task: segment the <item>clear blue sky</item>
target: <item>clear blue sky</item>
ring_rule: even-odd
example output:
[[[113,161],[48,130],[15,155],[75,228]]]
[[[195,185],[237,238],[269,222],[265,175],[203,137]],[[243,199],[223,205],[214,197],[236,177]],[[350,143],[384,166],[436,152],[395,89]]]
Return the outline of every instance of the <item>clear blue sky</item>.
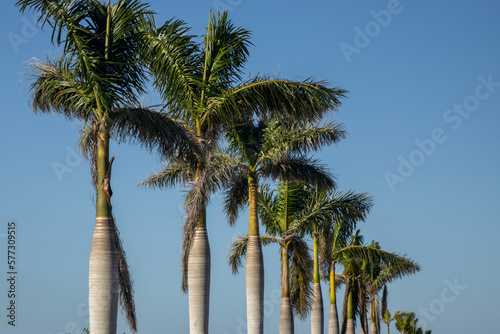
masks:
[[[156,2],[150,2],[159,23],[175,16],[193,27],[192,33],[202,34],[211,8],[228,9],[234,23],[253,31],[251,55],[247,68],[248,75],[262,73],[299,80],[311,77],[351,91],[339,112],[330,116],[348,129],[348,138],[318,154],[337,176],[340,189],[371,193],[375,201],[374,209],[361,228],[367,241],[378,240],[384,249],[407,254],[422,266],[421,273],[389,285],[389,310],[415,311],[423,325],[437,333],[495,333],[498,327],[500,290],[498,286],[500,226],[499,222],[500,120],[500,2],[491,0],[467,1],[311,1],[262,1],[236,0]],[[1,2],[1,98],[2,104],[0,186],[0,277],[6,277],[7,222],[14,220],[18,227],[18,311],[16,328],[6,325],[8,281],[0,279],[0,333],[72,333],[87,326],[88,261],[95,214],[88,162],[77,156],[78,123],[53,115],[36,115],[31,111],[25,74],[29,61],[55,52],[48,32],[32,27],[33,14],[20,14],[12,4]],[[180,245],[183,216],[180,189],[165,191],[139,189],[135,186],[160,165],[157,156],[127,144],[114,145],[113,206],[135,281],[135,296],[140,333],[188,333],[188,298],[180,291]],[[227,263],[227,248],[233,236],[248,229],[245,214],[234,228],[229,228],[220,212],[220,197],[214,196],[207,215],[212,254],[212,278],[210,328],[212,333],[241,334],[246,317],[244,275],[232,276]],[[280,301],[273,297],[279,290],[279,254],[275,248],[264,249],[266,276],[266,333],[277,333]],[[310,321],[296,321],[296,333],[308,333]],[[118,333],[129,332],[121,315]],[[144,97],[146,102],[159,103],[154,93]],[[65,173],[58,176],[53,167],[63,166]],[[327,285],[323,284],[327,311]]]

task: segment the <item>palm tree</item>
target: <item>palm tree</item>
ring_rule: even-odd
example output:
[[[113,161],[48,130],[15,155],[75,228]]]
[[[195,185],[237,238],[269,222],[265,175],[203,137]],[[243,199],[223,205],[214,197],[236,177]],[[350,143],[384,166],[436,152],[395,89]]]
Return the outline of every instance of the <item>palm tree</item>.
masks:
[[[309,193],[306,187],[298,183],[285,182],[279,184],[277,190],[271,191],[268,185],[262,187],[260,194],[259,212],[264,226],[268,235],[259,236],[264,245],[274,243],[278,244],[280,248],[282,273],[281,277],[282,293],[282,299],[280,311],[280,334],[290,334],[294,332],[293,313],[297,314],[302,319],[308,316],[310,305],[312,260],[310,256],[308,247],[304,239],[305,235],[304,222],[301,218],[303,209]],[[235,275],[242,263],[242,256],[248,256],[249,243],[250,239],[247,234],[236,239],[232,244],[229,262],[232,268]]]
[[[255,281],[257,275],[261,276],[257,282],[263,282],[264,270],[262,263],[262,253],[259,235],[259,224],[257,210],[259,203],[259,198],[257,189],[260,179],[265,177],[278,178],[282,180],[301,180],[305,182],[314,183],[323,187],[333,187],[333,182],[328,174],[324,172],[319,164],[303,155],[312,150],[317,150],[322,146],[340,140],[345,134],[339,125],[330,123],[326,124],[296,124],[275,119],[268,122],[260,121],[256,123],[249,121],[234,124],[226,136],[231,151],[242,163],[236,168],[241,172],[234,177],[226,194],[226,202],[225,209],[231,225],[236,221],[240,209],[248,202],[249,212],[248,228],[249,234],[249,242],[246,266],[247,282]]]
[[[401,256],[400,260],[390,263],[383,263],[380,261],[373,261],[368,264],[367,269],[362,277],[363,278],[365,290],[370,302],[370,333],[375,334],[380,334],[380,324],[379,320],[382,316],[387,308],[387,284],[397,279],[420,271],[420,266],[410,259],[405,256]],[[378,295],[380,291],[383,291],[381,305],[382,303],[382,313],[379,305],[379,300]],[[372,242],[371,247],[380,249],[380,245],[376,242]]]
[[[397,330],[404,334],[431,334],[431,330],[427,330],[424,332],[422,328],[417,326],[418,320],[413,312],[407,313],[401,312],[396,319],[395,326]]]
[[[381,320],[386,324],[387,328],[387,334],[390,334],[390,323],[395,320],[397,319],[401,316],[401,312],[397,312],[393,315],[391,315],[390,311],[382,306],[381,313],[382,311],[382,315]],[[385,291],[386,291],[385,287],[384,290]]]
[[[340,253],[342,256],[339,261],[345,269],[342,275],[337,275],[337,278],[346,285],[343,309],[343,320],[341,333],[354,334],[354,325],[356,317],[360,317],[362,328],[364,325],[364,332],[367,332],[367,328],[366,315],[366,306],[369,301],[367,292],[368,290],[366,280],[368,270],[371,266],[378,265],[392,267],[396,272],[402,268],[412,267],[411,271],[417,270],[418,266],[410,260],[403,256],[385,251],[381,250],[377,243],[373,242],[370,246],[363,246],[364,239],[357,230],[352,236],[348,247],[344,248]]]
[[[339,125],[330,123],[325,124],[315,123],[308,123],[300,124],[273,119],[266,122],[262,120],[257,122],[248,120],[235,123],[226,136],[231,151],[241,162],[236,168],[240,173],[234,177],[226,194],[226,202],[225,209],[231,225],[235,222],[239,211],[248,201],[249,213],[249,244],[246,259],[246,265],[247,285],[256,287],[263,282],[264,273],[257,211],[259,204],[259,198],[257,188],[261,178],[268,177],[285,181],[298,180],[319,185],[323,187],[332,187],[334,183],[329,176],[316,161],[306,157],[305,154],[312,150],[316,150],[327,144],[340,140],[345,134]],[[253,298],[264,298],[260,295]]]
[[[323,305],[320,281],[320,266],[330,266],[332,257],[331,252],[326,252],[325,249],[331,250],[333,246],[338,247],[340,242],[337,243],[340,231],[346,234],[351,232],[358,220],[363,220],[370,209],[372,204],[372,198],[365,193],[357,194],[351,191],[347,192],[320,191],[317,187],[314,191],[308,212],[310,224],[307,228],[313,239],[314,266],[313,283],[313,292],[311,312],[311,325],[312,333],[324,333],[324,316]],[[337,319],[336,310],[336,306],[333,313],[331,305],[330,310],[330,317]],[[335,290],[333,290],[333,304],[335,304]],[[325,277],[329,277],[328,273]]]
[[[91,160],[93,181],[96,191],[96,219],[89,264],[89,317],[91,333],[116,333],[118,297],[126,311],[131,330],[136,331],[136,322],[130,277],[112,213],[111,198],[111,169],[114,157],[110,158],[109,149],[110,139],[137,141],[150,150],[156,147],[166,157],[179,150],[194,149],[184,129],[164,114],[140,106],[136,95],[144,91],[145,77],[145,68],[138,57],[145,43],[141,32],[150,15],[146,5],[130,0],[118,1],[114,6],[108,1],[107,5],[94,0],[19,0],[16,4],[22,12],[30,8],[40,13],[39,21],[53,28],[52,40],[64,47],[61,59],[33,63],[32,104],[34,112],[48,113],[53,112],[64,115],[68,118],[81,120],[84,124],[81,146],[84,152]]]
[[[324,82],[306,80],[302,82],[259,76],[242,81],[242,73],[249,54],[250,32],[232,24],[226,12],[217,15],[210,13],[207,29],[201,43],[197,43],[183,22],[171,20],[157,29],[153,24],[148,31],[149,60],[155,86],[163,98],[167,108],[186,122],[198,140],[201,150],[195,159],[195,181],[188,196],[183,245],[183,290],[190,294],[190,333],[208,333],[208,308],[210,281],[210,257],[206,226],[206,208],[210,191],[211,159],[220,135],[238,118],[254,114],[265,118],[274,115],[289,116],[301,119],[316,119],[329,110],[335,110],[340,104],[339,100],[346,92],[342,89],[328,88]],[[248,333],[253,334],[263,332],[263,284],[257,270],[248,270],[257,274],[256,280],[247,283],[257,287],[253,295],[248,288]],[[249,258],[261,264],[261,257],[250,254]]]

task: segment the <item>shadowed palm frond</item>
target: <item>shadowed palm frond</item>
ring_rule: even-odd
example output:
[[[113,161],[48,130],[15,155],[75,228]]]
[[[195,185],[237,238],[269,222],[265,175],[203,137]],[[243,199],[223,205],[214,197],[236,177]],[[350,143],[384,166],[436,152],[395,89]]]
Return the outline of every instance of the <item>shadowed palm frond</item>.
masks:
[[[115,240],[115,244],[117,251],[118,261],[120,296],[120,304],[126,316],[126,319],[132,332],[135,333],[137,330],[137,321],[135,311],[135,304],[133,296],[133,281],[129,271],[129,266],[127,262],[126,254],[122,246],[122,241],[120,237],[118,229],[115,222],[115,218],[112,217],[114,229]]]
[[[309,248],[306,242],[300,238],[296,237],[292,237],[289,244],[290,274],[290,298],[294,312],[303,321],[308,315],[311,307],[312,289],[312,284],[313,260],[310,255]]]
[[[191,164],[193,163],[180,157],[177,159],[175,158],[170,160],[168,164],[164,164],[163,168],[152,174],[148,178],[138,185],[142,187],[159,188],[164,188],[173,187],[180,183],[181,184],[187,184],[194,181],[196,167]]]
[[[225,192],[224,199],[224,206],[223,210],[227,217],[230,226],[233,226],[237,220],[239,213],[248,203],[249,198],[248,181],[248,174],[243,170],[242,172],[236,175],[233,178]]]
[[[159,112],[146,108],[124,108],[115,109],[111,116],[114,120],[112,125],[113,137],[119,141],[123,141],[127,140],[133,143],[136,142],[149,150],[157,149],[163,157],[168,158],[180,154],[190,158],[191,161],[196,161],[196,157],[200,155],[198,146],[194,138],[184,125],[177,120],[170,117],[166,113]]]
[[[231,243],[229,251],[229,258],[228,262],[232,269],[232,274],[238,274],[239,268],[243,265],[242,261],[246,254],[247,247],[249,238],[248,235],[240,235],[234,239]],[[274,243],[281,243],[277,238],[270,236],[261,235],[260,238],[262,245],[268,245]]]

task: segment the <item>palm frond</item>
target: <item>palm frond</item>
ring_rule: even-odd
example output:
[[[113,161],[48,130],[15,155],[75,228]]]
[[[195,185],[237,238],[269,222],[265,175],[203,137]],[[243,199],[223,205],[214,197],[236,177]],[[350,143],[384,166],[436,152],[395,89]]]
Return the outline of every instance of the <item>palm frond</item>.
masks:
[[[228,88],[233,82],[241,80],[241,75],[243,72],[243,67],[247,60],[249,53],[248,47],[251,45],[250,38],[251,35],[249,31],[243,28],[234,26],[228,18],[228,14],[226,10],[222,13],[210,13],[210,18],[206,33],[203,37],[204,63],[204,74],[205,84],[209,90],[213,87],[222,88]]]
[[[245,114],[254,113],[262,119],[269,119],[276,116],[284,116],[307,120],[319,119],[325,112],[338,109],[340,105],[340,99],[344,97],[347,92],[339,88],[328,88],[326,82],[316,81],[309,79],[302,82],[273,78],[266,76],[257,76],[229,90],[219,97],[211,100],[211,105],[217,118],[222,122],[226,120],[231,120]]]
[[[36,59],[31,63],[32,73],[28,74],[34,79],[30,86],[31,94],[31,102],[34,112],[48,113],[53,111],[70,119],[76,118],[84,121],[92,117],[92,110],[95,105],[95,101],[91,87],[77,78],[74,73],[74,59],[66,55],[57,60],[47,59],[44,63]]]
[[[193,40],[194,36],[189,34],[190,30],[183,21],[171,19],[162,26],[156,29],[154,20],[150,21],[150,25],[146,31],[146,37],[148,48],[145,56],[149,64],[150,70],[154,80],[154,85],[171,111],[178,113],[182,111],[192,111],[199,102],[198,88],[201,84],[201,69],[202,63],[201,59],[202,55],[198,45]],[[189,113],[182,113],[183,118],[188,121],[195,121],[189,117]]]
[[[291,154],[306,154],[319,150],[323,147],[339,141],[346,137],[346,132],[341,124],[331,123],[306,123],[294,121],[271,120],[268,125],[263,134],[263,145],[259,159],[262,160],[275,160],[279,158]]]
[[[292,237],[288,246],[290,263],[290,298],[294,313],[303,321],[308,315],[310,310],[312,295],[312,284],[313,260],[310,255],[309,248],[306,242],[299,237]]]
[[[318,160],[302,156],[288,156],[280,158],[276,161],[269,161],[263,164],[259,172],[262,176],[274,179],[278,179],[284,181],[301,181],[310,184],[316,185],[322,188],[331,188],[335,186],[335,183],[332,176],[324,165],[320,164]]]
[[[120,237],[118,229],[114,217],[112,217],[114,229],[115,241],[115,245],[117,250],[118,260],[119,282],[119,286],[120,290],[119,294],[120,300],[120,305],[125,313],[126,315],[126,319],[129,325],[131,331],[135,333],[137,330],[137,321],[135,311],[135,304],[133,296],[133,281],[129,269],[125,252],[122,245],[123,243]]]
[[[238,217],[239,213],[244,207],[248,202],[249,198],[248,179],[248,175],[245,171],[233,177],[230,183],[225,192],[224,199],[224,206],[223,210],[231,227],[234,225]]]
[[[169,162],[163,165],[163,168],[152,174],[145,180],[137,186],[155,188],[164,188],[173,187],[178,184],[187,184],[194,181],[196,167],[192,165],[192,162],[187,160],[182,157],[178,157],[170,160]]]
[[[196,161],[200,154],[199,147],[191,134],[182,123],[163,112],[159,112],[148,108],[136,107],[138,108],[125,107],[114,110],[112,114],[113,124],[113,135],[117,140],[137,143],[149,150],[157,149],[160,154],[166,158],[172,157],[179,154],[184,155],[192,161]]]

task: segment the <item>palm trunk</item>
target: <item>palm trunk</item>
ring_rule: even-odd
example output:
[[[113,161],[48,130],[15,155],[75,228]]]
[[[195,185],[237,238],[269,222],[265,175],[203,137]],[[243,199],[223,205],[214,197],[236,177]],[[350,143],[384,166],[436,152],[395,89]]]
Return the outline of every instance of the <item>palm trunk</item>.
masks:
[[[350,291],[348,295],[347,315],[347,323],[346,334],[354,334],[354,319],[353,304],[353,300],[352,291]]]
[[[97,186],[96,219],[90,254],[89,265],[89,322],[91,334],[116,334],[118,299],[118,262],[114,227],[112,219],[110,199],[111,195],[110,182],[109,143],[109,130],[104,124],[99,127],[97,138],[97,175],[98,173]]]
[[[264,278],[263,257],[259,233],[259,229],[257,211],[258,200],[257,185],[255,178],[249,176],[249,238],[246,259],[246,268],[245,266],[246,278],[247,310],[247,334],[263,334],[264,286]]]
[[[290,299],[289,288],[289,279],[288,256],[288,251],[285,246],[282,250],[281,258],[282,262],[282,297],[280,310],[279,331],[280,334],[294,334],[294,325],[292,308]]]
[[[318,237],[316,233],[313,233],[314,264],[313,281],[313,286],[311,306],[311,334],[324,334],[324,315],[322,295],[321,290],[319,273],[318,242]]]
[[[211,261],[209,244],[206,227],[204,226],[198,226],[196,228],[192,246],[189,254],[188,265],[188,275],[189,289],[188,287],[190,334],[204,334],[208,333],[209,315],[210,276]]]
[[[375,322],[373,319],[371,319],[370,324],[370,333],[373,334],[378,334],[378,333]]]
[[[330,276],[330,303],[329,326],[329,334],[339,334],[339,322],[336,303],[335,282],[335,262],[334,262],[331,267]]]

